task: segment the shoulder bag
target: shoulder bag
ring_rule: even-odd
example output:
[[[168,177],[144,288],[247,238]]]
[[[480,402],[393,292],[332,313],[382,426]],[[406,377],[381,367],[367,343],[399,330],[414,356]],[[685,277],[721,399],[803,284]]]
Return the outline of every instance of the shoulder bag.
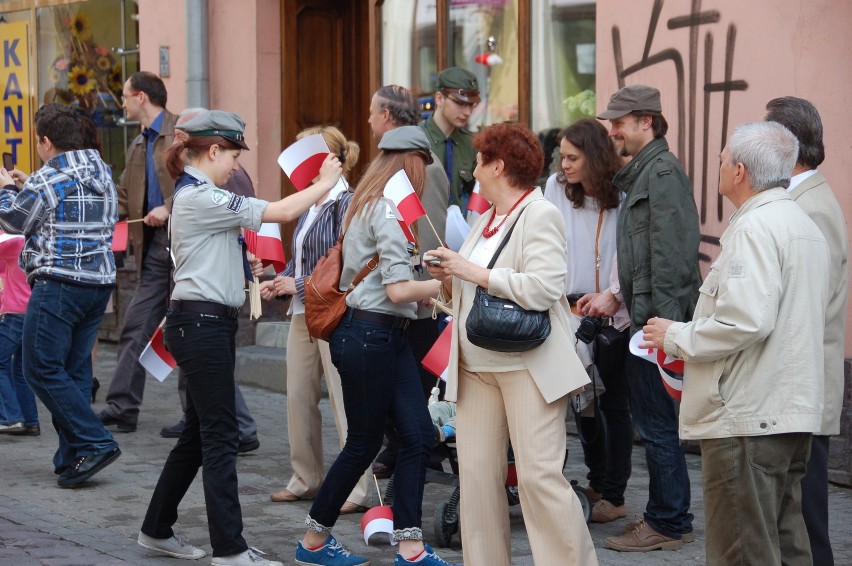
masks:
[[[537,311],[524,309],[511,300],[491,295],[484,288],[477,286],[472,306],[466,322],[466,332],[469,341],[476,346],[497,352],[520,352],[532,350],[542,344],[551,332],[551,328],[549,310]],[[495,252],[487,267],[491,269],[508,241],[525,207],[520,213]]]

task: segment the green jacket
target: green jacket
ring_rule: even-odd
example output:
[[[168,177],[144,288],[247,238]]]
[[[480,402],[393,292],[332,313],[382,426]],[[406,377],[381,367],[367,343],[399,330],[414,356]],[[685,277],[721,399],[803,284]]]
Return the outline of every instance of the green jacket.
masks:
[[[701,282],[698,260],[700,234],[697,210],[690,181],[674,155],[670,152],[665,138],[659,138],[646,145],[634,158],[617,173],[613,181],[626,195],[619,212],[617,234],[617,250],[619,282],[630,317],[633,333],[640,330],[650,317],[660,317],[677,321],[691,321]]]
[[[446,172],[446,145],[449,140],[453,145],[453,162],[452,173],[449,177],[450,185],[449,205],[456,204],[460,206],[462,214],[466,214],[467,206],[467,196],[471,194],[474,184],[473,172],[476,166],[476,152],[472,144],[472,134],[466,129],[455,129],[447,139],[431,116],[420,124],[430,142],[432,150],[439,160]]]

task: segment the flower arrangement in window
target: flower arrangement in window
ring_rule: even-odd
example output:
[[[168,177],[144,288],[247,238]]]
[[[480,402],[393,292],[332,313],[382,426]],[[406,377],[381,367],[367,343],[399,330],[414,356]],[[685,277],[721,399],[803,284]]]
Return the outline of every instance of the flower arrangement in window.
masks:
[[[64,103],[91,114],[98,126],[113,123],[121,114],[120,98],[123,85],[122,68],[108,47],[96,43],[93,36],[91,22],[88,16],[82,11],[78,11],[72,16],[67,13],[57,16],[57,34],[58,52],[51,64],[51,77],[54,87],[52,95],[54,101]]]
[[[566,98],[562,101],[563,109],[568,115],[567,123],[571,123],[582,118],[594,118],[596,114],[596,96],[594,91],[587,89]]]

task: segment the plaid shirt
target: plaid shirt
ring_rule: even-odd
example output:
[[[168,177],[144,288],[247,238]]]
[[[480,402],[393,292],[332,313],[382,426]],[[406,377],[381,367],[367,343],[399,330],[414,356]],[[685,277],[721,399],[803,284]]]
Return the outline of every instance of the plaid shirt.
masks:
[[[117,218],[117,194],[109,166],[104,163],[97,151],[88,149],[62,153],[51,158],[38,170],[30,176],[19,193],[7,188],[0,190],[0,227],[7,232],[24,234],[27,238],[19,260],[30,284],[39,276],[87,286],[110,286],[115,284],[115,263],[111,249],[113,229]]]

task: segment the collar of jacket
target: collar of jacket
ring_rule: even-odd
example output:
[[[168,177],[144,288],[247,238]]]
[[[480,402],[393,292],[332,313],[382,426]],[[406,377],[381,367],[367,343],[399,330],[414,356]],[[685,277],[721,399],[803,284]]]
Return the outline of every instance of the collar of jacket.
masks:
[[[792,200],[787,191],[782,186],[769,189],[763,190],[756,193],[738,208],[729,219],[729,224],[733,224],[738,219],[752,210],[769,203],[782,200]]]
[[[669,150],[669,147],[665,138],[661,137],[653,140],[649,143],[627,164],[614,177],[613,182],[618,188],[625,192],[629,191],[640,172],[658,155]]]

